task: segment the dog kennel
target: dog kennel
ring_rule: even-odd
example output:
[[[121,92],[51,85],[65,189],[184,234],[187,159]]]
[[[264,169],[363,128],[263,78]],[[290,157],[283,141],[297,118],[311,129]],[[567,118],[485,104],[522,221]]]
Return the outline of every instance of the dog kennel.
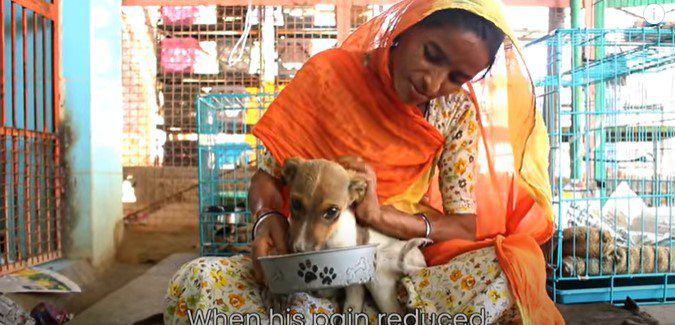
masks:
[[[212,94],[199,97],[196,102],[198,142],[199,213],[200,255],[229,255],[250,252],[251,229],[250,214],[247,202],[247,193],[251,176],[255,171],[256,161],[261,152],[262,146],[257,138],[250,134],[250,130],[274,98],[273,94],[259,94],[238,93],[234,94]]]
[[[641,28],[637,29],[570,29],[558,30],[525,46],[526,58],[535,83],[538,107],[542,108],[549,132],[550,152],[550,173],[556,220],[556,231],[546,252],[549,269],[548,287],[553,298],[557,303],[610,302],[623,302],[628,296],[641,303],[659,303],[675,301],[675,250],[673,238],[673,222],[675,211],[675,105],[675,29]]]

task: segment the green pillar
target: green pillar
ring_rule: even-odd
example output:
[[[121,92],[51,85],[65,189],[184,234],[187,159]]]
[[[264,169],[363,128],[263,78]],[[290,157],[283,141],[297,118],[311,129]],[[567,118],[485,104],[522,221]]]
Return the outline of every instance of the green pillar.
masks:
[[[605,97],[605,81],[600,81],[595,84],[594,109],[595,113],[594,129],[599,130],[594,133],[595,141],[595,147],[593,148],[595,160],[594,173],[595,180],[604,184],[606,175],[605,170],[606,166],[605,159],[605,149],[606,135],[604,129],[604,120],[606,108]],[[605,0],[599,0],[594,7],[594,28],[599,29],[604,28],[604,16],[606,5]],[[603,34],[599,39],[600,44],[595,45],[595,58],[596,62],[604,60],[605,52],[604,46],[605,38]],[[604,186],[600,186],[600,193],[604,198]]]
[[[572,104],[571,129],[572,137],[570,137],[570,150],[571,178],[576,179],[580,178],[580,158],[579,154],[580,148],[580,115],[578,114],[582,109],[582,88],[572,85]],[[580,13],[582,6],[581,0],[570,0],[571,12],[571,28],[576,29],[581,28],[581,24]],[[572,45],[573,52],[572,59],[572,70],[574,71],[581,66],[581,54],[582,48],[576,45],[577,41],[577,35],[573,31],[570,41]],[[572,75],[573,82],[577,79]]]

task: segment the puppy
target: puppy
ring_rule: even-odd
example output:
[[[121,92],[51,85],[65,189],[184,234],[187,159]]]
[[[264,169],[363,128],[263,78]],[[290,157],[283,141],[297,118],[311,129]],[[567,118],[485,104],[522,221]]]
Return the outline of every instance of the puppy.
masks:
[[[629,249],[625,247],[618,247],[614,254],[603,256],[602,261],[602,273],[605,275],[614,274],[624,274],[628,273],[633,274],[642,273],[669,272],[675,269],[675,250],[671,250],[667,247],[660,246],[656,251],[654,246],[646,245],[641,246],[634,246]],[[590,257],[587,262],[585,257],[575,256],[565,256],[562,261],[563,275],[567,276],[582,275],[599,275],[600,269],[600,263],[598,258]],[[659,264],[656,269],[655,261]]]
[[[563,274],[565,276],[594,276],[600,274],[600,261],[596,258],[589,258],[588,264],[585,259],[580,257],[567,256],[563,258],[562,264]],[[602,260],[602,274],[605,275],[613,274],[613,266],[615,263],[613,258],[609,257],[604,257]]]
[[[598,228],[592,227],[579,226],[575,228],[567,228],[563,230],[563,242],[562,246],[563,252],[563,256],[574,256],[585,258],[588,251],[588,258],[599,258],[601,255],[605,257],[612,255],[615,249],[615,241],[607,230],[602,232]],[[600,243],[600,238],[602,238],[602,246]]]
[[[291,208],[291,216],[289,226],[290,246],[294,252],[302,252],[347,247],[366,244],[379,244],[376,256],[376,270],[373,279],[366,286],[380,311],[384,313],[402,313],[403,311],[396,298],[396,282],[403,276],[421,270],[427,265],[418,246],[427,242],[427,239],[414,239],[407,242],[392,238],[372,229],[358,226],[351,205],[363,199],[366,192],[366,181],[356,177],[337,163],[326,160],[305,160],[293,158],[286,160],[282,172],[283,180],[290,190]],[[354,313],[362,312],[365,293],[364,285],[353,285],[345,288],[344,312],[351,308]],[[336,290],[326,290],[314,294],[325,297],[336,295]]]
[[[631,273],[629,274],[640,273],[654,273],[654,246],[643,245],[645,246],[633,246],[629,249],[625,247],[619,247],[616,251],[616,273],[620,274]],[[665,262],[662,257],[658,257],[659,261],[659,271],[662,272],[668,268],[667,255]],[[659,247],[659,255],[664,254],[668,254],[664,247]]]

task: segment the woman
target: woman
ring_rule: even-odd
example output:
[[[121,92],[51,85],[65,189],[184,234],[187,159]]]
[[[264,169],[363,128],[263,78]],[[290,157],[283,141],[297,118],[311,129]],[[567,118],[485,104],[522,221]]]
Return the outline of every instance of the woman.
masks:
[[[552,217],[546,164],[548,144],[541,117],[535,110],[531,82],[519,59],[519,51],[496,0],[404,0],[358,29],[340,48],[323,52],[310,59],[269,108],[253,132],[263,142],[268,152],[252,180],[249,196],[250,209],[256,220],[253,258],[201,258],[184,265],[171,281],[165,318],[168,323],[182,322],[188,310],[217,308],[223,312],[266,313],[260,296],[265,287],[256,257],[289,252],[285,243],[288,203],[278,177],[280,164],[289,157],[338,159],[345,167],[361,172],[368,180],[367,198],[355,208],[359,222],[401,239],[429,236],[436,243],[423,251],[430,267],[401,281],[400,300],[411,310],[468,314],[485,310],[488,322],[516,322],[540,324],[562,323],[562,318],[545,292],[545,262],[538,245],[548,240],[552,232]],[[335,302],[302,294],[293,295],[289,308],[298,313],[335,312]]]

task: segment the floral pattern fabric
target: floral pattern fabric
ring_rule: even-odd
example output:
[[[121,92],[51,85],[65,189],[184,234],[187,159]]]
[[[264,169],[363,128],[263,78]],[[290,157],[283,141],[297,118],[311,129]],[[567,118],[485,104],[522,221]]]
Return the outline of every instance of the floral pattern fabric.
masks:
[[[518,321],[518,313],[509,290],[506,278],[500,268],[493,248],[485,248],[463,254],[444,265],[426,268],[415,274],[403,278],[400,282],[397,296],[400,303],[405,306],[408,314],[418,310],[426,315],[445,313],[453,315],[459,313],[470,314],[483,312],[485,324],[496,324]],[[183,265],[171,279],[165,301],[166,305],[164,316],[165,324],[190,324],[200,313],[205,321],[209,314],[239,315],[257,314],[262,324],[269,324],[269,311],[264,303],[265,288],[254,281],[252,264],[249,256],[238,255],[229,258],[215,257],[201,257]],[[333,314],[341,307],[336,299],[319,298],[306,293],[296,293],[286,298],[288,314],[302,314],[307,323],[319,314]],[[378,313],[372,301],[367,300],[363,312],[369,318],[369,324],[377,324]]]
[[[419,309],[427,315],[445,313],[453,315],[460,313],[467,315],[484,312],[484,324],[500,324],[518,322],[519,314],[509,289],[507,280],[499,265],[493,246],[461,254],[448,263],[426,268],[415,274],[401,280],[401,300],[405,301],[409,309]]]
[[[476,214],[476,201],[474,197],[475,177],[475,161],[478,147],[477,134],[478,130],[476,110],[468,94],[464,92],[459,92],[448,97],[435,100],[430,103],[427,120],[443,134],[445,139],[444,147],[438,162],[440,188],[444,209],[447,214]]]

